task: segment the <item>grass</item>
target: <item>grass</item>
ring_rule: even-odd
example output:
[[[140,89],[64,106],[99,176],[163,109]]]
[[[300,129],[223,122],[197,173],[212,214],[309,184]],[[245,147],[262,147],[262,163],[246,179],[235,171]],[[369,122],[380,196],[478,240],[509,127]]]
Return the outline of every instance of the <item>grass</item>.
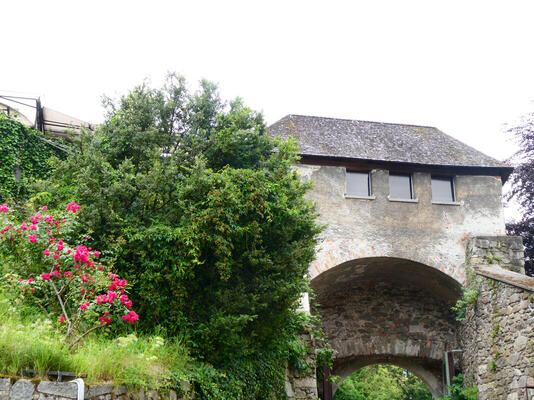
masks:
[[[138,336],[134,333],[113,339],[101,334],[92,334],[81,346],[71,351],[63,342],[63,337],[50,320],[36,319],[32,321],[29,316],[24,320],[0,307],[0,373],[7,375],[19,375],[23,368],[36,370],[36,377],[46,378],[46,371],[54,370],[67,371],[87,374],[86,383],[95,383],[107,381],[138,388],[142,387],[154,389],[162,389],[169,385],[171,373],[175,375],[186,370],[189,359],[186,348],[182,341],[166,339],[159,336]]]

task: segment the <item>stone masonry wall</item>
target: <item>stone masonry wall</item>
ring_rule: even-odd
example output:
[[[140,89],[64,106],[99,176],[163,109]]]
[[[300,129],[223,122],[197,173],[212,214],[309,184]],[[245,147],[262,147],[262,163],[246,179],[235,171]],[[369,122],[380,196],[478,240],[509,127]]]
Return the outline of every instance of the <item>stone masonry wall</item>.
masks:
[[[331,293],[329,298],[321,298],[319,312],[322,317],[323,328],[330,344],[336,351],[336,359],[373,355],[382,355],[416,357],[432,359],[441,359],[445,351],[456,347],[456,323],[453,313],[437,298],[419,288],[403,287],[385,282],[377,282],[361,286],[353,285],[348,290]]]
[[[62,382],[40,381],[32,379],[24,379],[0,378],[0,400],[66,400],[77,399],[78,387],[76,383],[72,382]],[[178,397],[176,392],[161,393],[153,390],[146,391],[142,390],[134,392],[128,392],[124,386],[113,387],[111,383],[98,385],[85,386],[84,398],[98,400],[185,400],[185,397]]]
[[[510,236],[481,236],[470,239],[467,244],[467,254],[470,260],[470,265],[474,266],[479,265],[497,265],[501,268],[522,274],[525,274],[524,263],[524,254],[522,241],[522,237]]]
[[[317,385],[315,368],[311,368],[310,373],[302,373],[293,368],[289,367],[286,371],[286,393],[289,400],[315,400],[318,398],[317,389]],[[315,356],[315,344],[313,338],[309,335],[301,335],[301,339],[304,343],[308,351],[305,362],[309,365],[314,365],[316,357]]]
[[[476,304],[467,311],[467,317],[461,332],[463,353],[462,368],[466,377],[474,383],[479,389],[479,399],[485,400],[490,399],[517,400],[526,398],[525,384],[534,386],[534,298],[532,292],[503,282],[480,276],[480,292]],[[533,399],[534,390],[530,394]]]
[[[479,400],[492,399],[515,400],[526,399],[525,385],[534,386],[534,279],[524,275],[523,252],[521,238],[513,237],[478,237],[468,241],[466,262],[473,271],[467,287],[478,287],[479,293],[475,303],[468,308],[465,319],[460,330],[461,345],[464,350],[461,362],[462,369],[467,379],[473,382],[479,389]],[[529,394],[533,399],[534,389]]]

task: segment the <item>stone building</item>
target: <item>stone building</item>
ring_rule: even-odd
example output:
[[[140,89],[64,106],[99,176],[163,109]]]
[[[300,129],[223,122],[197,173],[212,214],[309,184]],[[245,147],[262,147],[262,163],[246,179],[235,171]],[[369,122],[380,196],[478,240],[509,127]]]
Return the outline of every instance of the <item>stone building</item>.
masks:
[[[479,386],[479,398],[514,399],[524,396],[529,377],[534,375],[533,317],[530,291],[534,290],[534,279],[524,276],[523,249],[520,238],[506,237],[502,200],[502,186],[512,171],[508,165],[491,158],[432,127],[289,115],[269,127],[270,136],[293,137],[299,141],[301,160],[297,168],[303,180],[312,180],[315,186],[308,194],[309,199],[316,202],[321,224],[325,225],[315,260],[309,267],[311,285],[316,294],[319,314],[329,343],[335,351],[333,373],[343,379],[361,367],[378,363],[394,364],[411,371],[422,379],[436,398],[443,393],[455,372],[465,372],[473,383]],[[458,322],[451,308],[462,296],[463,288],[475,284],[480,292],[475,304],[470,305],[465,322]],[[291,376],[290,395],[297,399],[316,398],[313,378]],[[323,399],[328,399],[337,387],[325,381],[318,386]],[[499,314],[498,322],[492,321],[492,314]],[[495,334],[496,325],[502,328]]]

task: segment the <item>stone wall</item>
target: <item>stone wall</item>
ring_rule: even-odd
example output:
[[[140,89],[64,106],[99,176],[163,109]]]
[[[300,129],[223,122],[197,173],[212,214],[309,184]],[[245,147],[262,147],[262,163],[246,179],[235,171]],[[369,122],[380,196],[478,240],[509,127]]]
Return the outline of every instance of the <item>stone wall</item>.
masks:
[[[521,237],[477,237],[468,241],[466,261],[473,271],[467,288],[478,288],[479,292],[476,302],[468,307],[465,320],[460,330],[461,345],[464,350],[461,360],[461,366],[465,376],[479,388],[479,399],[492,399],[517,400],[526,398],[525,385],[534,386],[534,279],[524,275],[523,252]],[[533,399],[534,389],[529,394]]]
[[[315,261],[310,266],[309,273],[311,279],[336,266],[354,259],[373,257],[394,257],[416,261],[442,271],[462,283],[466,280],[463,266],[465,257],[465,240],[470,237],[486,235],[505,235],[505,230],[502,203],[502,183],[500,177],[459,175],[455,177],[456,204],[437,204],[432,202],[431,183],[431,173],[413,172],[413,188],[417,200],[413,202],[392,201],[388,199],[389,191],[389,171],[377,169],[371,172],[373,196],[368,198],[352,198],[345,196],[345,167],[300,164],[297,168],[303,180],[313,180],[314,186],[306,196],[316,202],[320,216],[319,222],[326,225]]]
[[[525,385],[534,386],[534,298],[532,292],[495,279],[480,276],[480,292],[476,304],[467,311],[467,317],[461,332],[463,352],[462,367],[466,377],[479,388],[479,399],[494,399],[517,400],[526,398]],[[530,394],[533,399],[534,390]]]
[[[307,348],[307,356],[305,362],[309,365],[313,366],[308,373],[303,373],[298,371],[294,368],[290,367],[286,369],[286,392],[289,400],[316,400],[318,396],[317,391],[317,385],[315,368],[314,366],[316,357],[315,356],[315,344],[313,338],[309,335],[301,335],[301,339]]]
[[[524,263],[524,255],[522,238],[517,236],[479,236],[468,240],[467,247],[467,254],[470,265],[474,266],[483,265],[497,265],[501,268],[522,274],[525,274]]]
[[[78,387],[76,383],[72,382],[60,382],[42,381],[31,379],[0,378],[0,400],[66,400],[77,399]],[[128,390],[123,386],[114,387],[110,384],[85,386],[84,399],[105,400],[175,400],[186,399],[183,397],[178,397],[175,391],[170,391],[166,393],[162,393],[151,390],[147,391],[142,390],[133,392]]]

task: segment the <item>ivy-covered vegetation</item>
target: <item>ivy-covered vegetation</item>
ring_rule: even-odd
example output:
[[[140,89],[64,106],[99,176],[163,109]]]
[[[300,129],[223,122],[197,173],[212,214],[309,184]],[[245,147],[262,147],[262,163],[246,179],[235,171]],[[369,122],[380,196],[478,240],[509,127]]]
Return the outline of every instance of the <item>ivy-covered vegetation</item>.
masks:
[[[28,184],[34,180],[48,177],[52,167],[54,157],[65,158],[67,154],[65,150],[69,145],[61,139],[48,137],[38,131],[29,128],[4,113],[0,113],[0,203],[9,199],[22,200],[28,196]]]
[[[30,215],[46,204],[50,211],[64,211],[67,204],[75,201],[80,204],[77,223],[68,232],[69,241],[100,251],[98,259],[131,285],[129,296],[139,317],[134,328],[138,337],[162,337],[167,344],[179,337],[187,362],[170,363],[164,375],[178,388],[180,381],[188,381],[195,387],[196,397],[203,399],[262,399],[283,398],[285,367],[289,361],[302,370],[309,368],[304,361],[305,349],[297,337],[301,331],[313,329],[310,320],[296,311],[301,293],[309,289],[305,275],[313,256],[319,230],[313,205],[303,198],[309,185],[301,182],[291,166],[297,161],[297,145],[294,141],[276,142],[268,137],[262,115],[245,107],[240,99],[227,103],[220,99],[213,84],[203,81],[196,92],[190,93],[183,78],[171,74],[164,87],[156,90],[144,83],[117,101],[106,99],[107,119],[95,132],[85,133],[73,144],[70,155],[64,159],[48,158],[45,170],[49,177],[31,186],[25,185],[27,209],[21,209],[19,214]],[[118,328],[93,331],[76,346],[85,346],[92,341],[112,341],[129,333]],[[31,307],[23,311],[25,321],[44,317]],[[72,363],[48,362],[47,367],[67,368]],[[140,377],[137,384],[145,386],[150,379]],[[6,270],[10,264],[2,262],[3,275],[13,272]],[[104,318],[116,318],[111,313]]]

